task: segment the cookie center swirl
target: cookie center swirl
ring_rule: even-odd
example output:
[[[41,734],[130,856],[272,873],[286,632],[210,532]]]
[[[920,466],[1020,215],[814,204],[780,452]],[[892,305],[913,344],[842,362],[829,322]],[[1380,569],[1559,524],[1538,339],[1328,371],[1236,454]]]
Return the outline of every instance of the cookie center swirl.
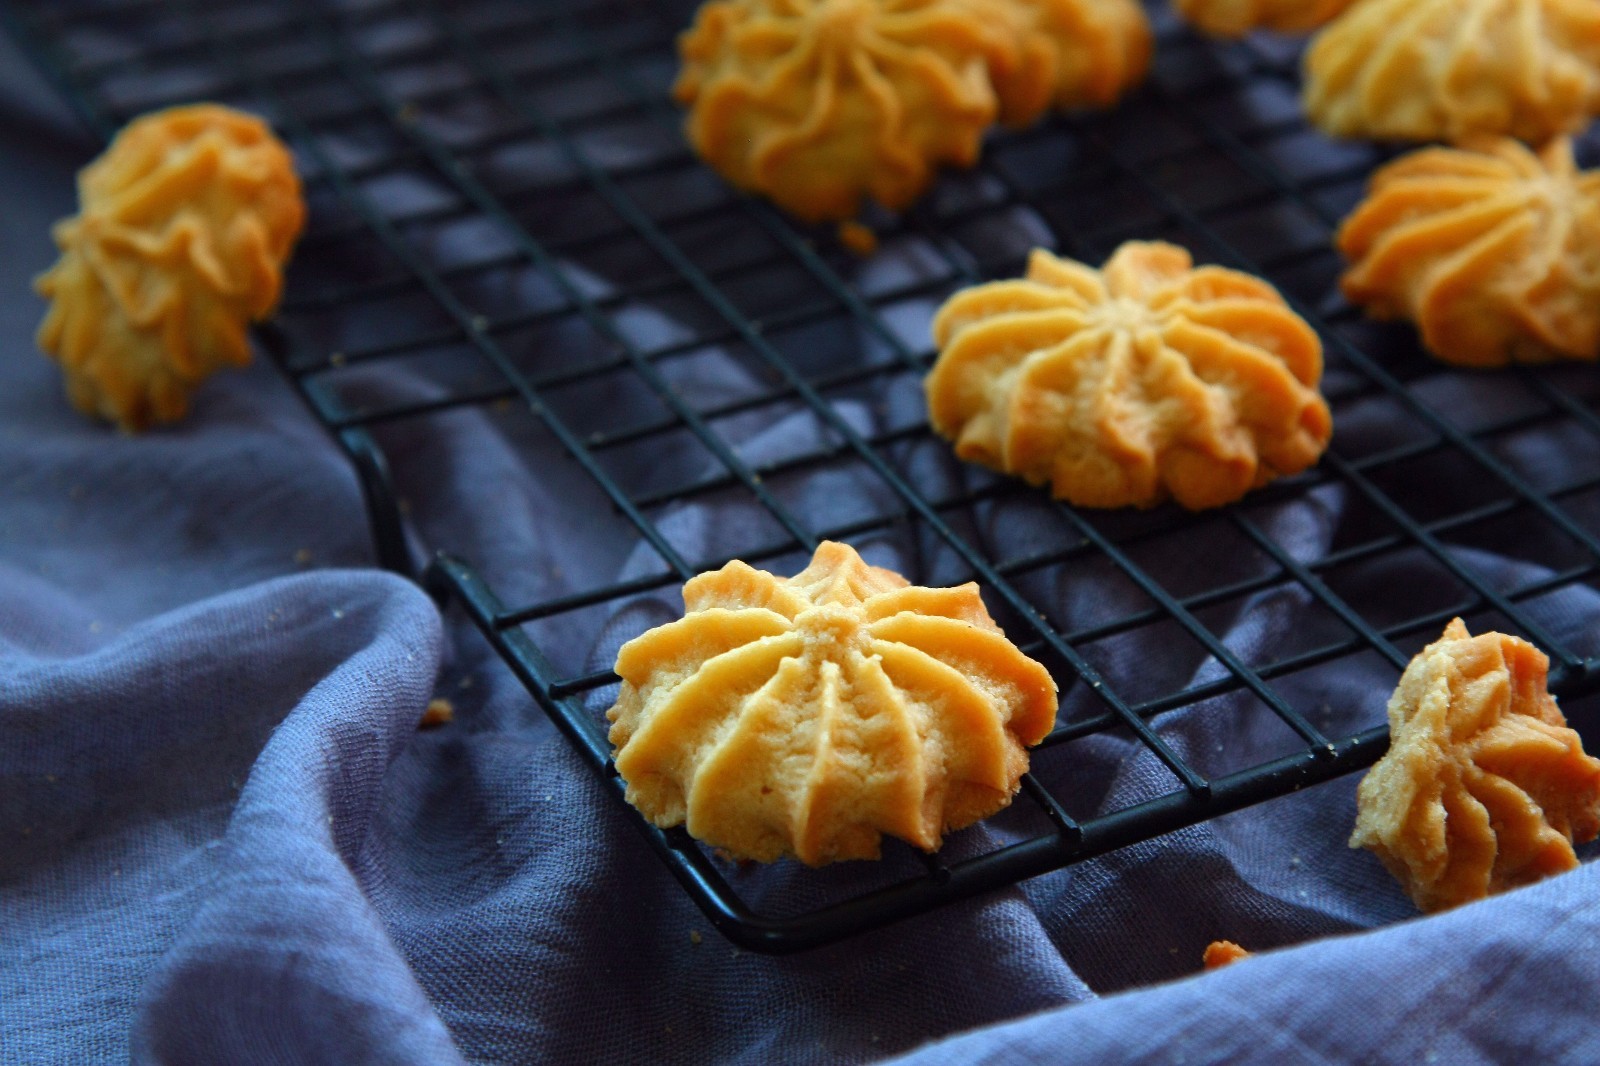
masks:
[[[1549,209],[1564,211],[1574,215],[1579,212],[1580,192],[1576,182],[1566,175],[1555,174],[1546,176],[1531,184],[1531,194],[1530,199]]]
[[[1090,322],[1102,328],[1136,333],[1149,329],[1159,330],[1163,324],[1161,317],[1144,302],[1124,297],[1117,297],[1095,306],[1089,312]]]
[[[826,0],[815,15],[817,32],[821,41],[826,42],[847,43],[859,40],[861,33],[872,14],[871,5],[867,0]]]
[[[794,620],[795,629],[805,635],[808,651],[822,660],[841,662],[851,650],[865,651],[869,641],[861,611],[840,604],[826,603],[804,610]]]

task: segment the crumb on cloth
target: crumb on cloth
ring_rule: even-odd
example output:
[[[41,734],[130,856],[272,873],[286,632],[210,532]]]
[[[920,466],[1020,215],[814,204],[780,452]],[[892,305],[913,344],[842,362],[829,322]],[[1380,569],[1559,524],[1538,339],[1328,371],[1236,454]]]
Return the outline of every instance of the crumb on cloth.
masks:
[[[1205,970],[1215,970],[1251,956],[1251,953],[1233,941],[1219,940],[1211,943],[1206,947],[1203,957]]]
[[[419,728],[425,729],[434,728],[450,723],[454,720],[454,711],[453,704],[446,698],[435,698],[430,701],[424,711],[419,723]]]

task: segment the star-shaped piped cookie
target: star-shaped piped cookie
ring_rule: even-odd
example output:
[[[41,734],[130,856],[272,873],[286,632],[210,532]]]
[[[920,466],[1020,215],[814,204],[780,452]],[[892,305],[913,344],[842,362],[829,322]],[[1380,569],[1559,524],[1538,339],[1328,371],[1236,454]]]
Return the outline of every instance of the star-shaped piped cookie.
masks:
[[[1474,135],[1506,135],[1537,145],[1556,135],[1575,131],[1600,109],[1600,0],[1360,0],[1318,34],[1306,56],[1304,96],[1311,120],[1333,135],[1384,139],[1461,141]]]
[[[1390,748],[1359,785],[1357,822],[1349,844],[1374,851],[1424,912],[1448,908],[1578,866],[1572,845],[1600,834],[1600,761],[1587,755],[1546,688],[1548,657],[1520,638],[1492,632],[1473,637],[1458,618],[1409,663],[1388,705]]]
[[[1343,222],[1336,243],[1351,265],[1341,282],[1347,298],[1380,318],[1405,318],[1417,323],[1425,348],[1445,362],[1475,366],[1600,357],[1600,171],[1578,172],[1569,142],[1558,138],[1538,156],[1515,141],[1500,138],[1463,149],[1431,148],[1416,151],[1381,168],[1373,176],[1369,197]]]
[[[679,42],[683,64],[674,92],[689,109],[688,137],[697,152],[735,186],[763,194],[804,221],[848,221],[870,200],[894,211],[905,207],[924,191],[941,165],[967,166],[977,161],[984,132],[997,120],[1014,125],[1030,123],[1051,107],[1107,106],[1143,76],[1148,65],[1151,33],[1135,0],[709,0]]]
[[[978,285],[951,296],[932,325],[940,355],[925,385],[934,430],[954,441],[958,456],[1048,486],[1056,497],[1088,507],[1150,506],[1170,498],[1191,509],[1215,507],[1238,499],[1251,489],[1315,463],[1331,435],[1330,411],[1317,389],[1322,367],[1320,340],[1271,287],[1253,276],[1214,266],[1194,268],[1188,252],[1169,244],[1128,242],[1099,270],[1036,249],[1023,279]]]
[[[152,113],[132,122],[79,177],[80,213],[57,224],[53,233],[62,257],[35,285],[52,303],[37,335],[41,348],[61,362],[70,399],[80,410],[133,430],[182,417],[196,384],[222,366],[248,363],[247,325],[268,315],[277,304],[283,267],[306,214],[290,154],[259,119],[219,105],[193,105]]]
[[[844,859],[877,858],[884,834],[934,851],[945,832],[986,817],[1009,803],[1029,762],[1025,747],[1038,743],[1054,724],[1057,688],[1045,669],[1012,646],[989,616],[973,584],[948,589],[910,586],[898,573],[868,565],[848,545],[824,541],[804,571],[786,580],[736,561],[684,585],[685,616],[624,644],[615,663],[623,687],[609,715],[616,770],[626,782],[628,800],[657,826],[685,825],[691,835],[738,858],[770,861],[789,854],[812,866]]]

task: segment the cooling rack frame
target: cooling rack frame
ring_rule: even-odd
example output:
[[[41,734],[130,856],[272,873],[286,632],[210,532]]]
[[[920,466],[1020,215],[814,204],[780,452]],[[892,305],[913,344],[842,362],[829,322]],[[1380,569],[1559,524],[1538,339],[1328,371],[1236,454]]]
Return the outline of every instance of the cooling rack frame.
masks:
[[[913,874],[792,913],[751,907],[736,884],[738,871],[685,835],[628,815],[698,906],[730,941],[775,954],[812,948],[1315,785],[1372,764],[1387,746],[1383,725],[1330,737],[1274,687],[1278,678],[1366,653],[1400,671],[1414,646],[1455,614],[1492,615],[1552,652],[1551,690],[1566,697],[1600,688],[1600,658],[1575,654],[1522,605],[1572,586],[1598,583],[1600,540],[1566,504],[1600,491],[1600,477],[1550,490],[1532,485],[1490,445],[1496,436],[1561,423],[1600,440],[1596,398],[1572,395],[1543,370],[1505,371],[1544,407],[1499,425],[1462,427],[1421,398],[1392,362],[1350,339],[1355,313],[1287,292],[1292,306],[1314,324],[1352,390],[1340,403],[1375,397],[1424,429],[1422,440],[1358,457],[1331,448],[1319,469],[1264,489],[1262,498],[1292,503],[1330,484],[1361,500],[1391,531],[1308,560],[1285,548],[1241,505],[1219,519],[1269,563],[1270,572],[1198,592],[1174,593],[1135,556],[1139,538],[1180,535],[1204,519],[1163,508],[1134,533],[1062,504],[1048,505],[1069,543],[1025,557],[997,558],[962,528],[965,514],[1021,490],[994,479],[938,499],[920,489],[895,449],[928,436],[925,423],[863,433],[829,396],[925,372],[929,356],[889,325],[881,294],[866,292],[839,267],[828,234],[795,225],[763,203],[729,193],[704,210],[756,232],[848,322],[889,355],[881,362],[817,374],[799,365],[771,337],[817,310],[753,317],[733,294],[733,282],[759,263],[712,268],[629,183],[699,168],[682,144],[654,162],[614,165],[595,158],[583,139],[591,126],[624,117],[675,134],[680,117],[665,93],[638,74],[640,56],[662,60],[691,7],[607,0],[519,5],[525,17],[490,26],[467,15],[497,8],[493,0],[470,0],[447,14],[438,0],[364,0],[351,4],[88,0],[47,8],[0,1],[6,26],[102,139],[132,114],[106,87],[131,74],[210,69],[209,95],[247,100],[269,116],[313,172],[307,183],[346,211],[320,239],[370,239],[403,270],[397,278],[330,292],[303,292],[293,269],[281,323],[260,327],[256,339],[350,459],[362,489],[378,561],[462,610],[597,775],[622,797],[602,722],[588,697],[616,679],[606,670],[573,671],[555,664],[527,625],[579,609],[618,608],[720,562],[685,557],[650,514],[678,500],[629,491],[599,456],[617,441],[684,431],[703,447],[715,472],[681,498],[731,490],[772,518],[781,536],[742,554],[755,561],[811,548],[820,540],[913,528],[954,556],[1063,684],[1092,691],[1100,712],[1061,722],[1046,748],[1110,730],[1134,740],[1164,764],[1177,787],[1125,807],[1076,816],[1030,773],[1018,801],[1033,807],[1040,830],[969,857],[920,856]],[[1015,270],[977,256],[957,232],[1015,209],[1042,221],[1060,251],[1092,261],[1109,240],[1058,220],[1063,198],[1127,195],[1185,238],[1200,258],[1280,279],[1328,252],[1326,244],[1269,261],[1228,227],[1231,214],[1284,204],[1329,234],[1339,219],[1324,193],[1364,179],[1372,158],[1311,177],[1275,151],[1306,132],[1298,115],[1279,115],[1242,129],[1208,111],[1209,100],[1295,81],[1295,50],[1274,38],[1223,45],[1201,41],[1169,19],[1158,23],[1158,55],[1180,48],[1216,64],[1199,89],[1160,69],[1131,105],[1170,121],[1196,144],[1169,156],[1132,154],[1100,119],[1065,116],[992,138],[974,179],[997,199],[879,219],[884,240],[913,240],[943,264],[940,278],[905,290],[921,297]],[[609,507],[665,564],[658,572],[578,589],[536,602],[507,602],[492,580],[444,543],[419,548],[378,427],[506,401],[526,410],[592,480]],[[663,366],[671,354],[645,349],[616,325],[613,297],[590,296],[565,257],[582,254],[522,220],[528,190],[508,189],[479,174],[480,145],[453,144],[418,116],[451,94],[488,99],[514,121],[484,143],[538,142],[559,157],[571,176],[530,195],[591,195],[619,225],[619,236],[668,266],[662,280],[622,295],[647,303],[667,293],[690,293],[719,325],[693,343],[736,345],[770,377],[770,391],[705,411],[677,393]],[[365,186],[384,169],[424,171],[452,194],[440,218],[481,218],[508,242],[496,269],[515,263],[546,278],[560,297],[554,312],[581,322],[607,343],[607,359],[536,378],[512,358],[508,323],[485,318],[454,288],[460,265],[439,266],[405,234],[427,216],[391,218]],[[416,292],[448,320],[450,337],[501,376],[490,386],[374,412],[353,406],[324,380],[356,357],[309,345],[294,332],[297,315],[358,310],[384,284]],[[1160,716],[1233,693],[1250,697],[1300,739],[1294,749],[1229,773],[1203,774],[1160,736]],[[1348,632],[1343,639],[1252,665],[1204,621],[1211,606],[1283,586],[1300,590]],[[1219,675],[1152,698],[1134,699],[1084,648],[1159,622],[1203,649]],[[1466,588],[1463,600],[1378,623],[1333,587],[1339,568],[1409,550]],[[1450,538],[1511,515],[1567,539],[1583,559],[1509,591],[1481,577]],[[1143,611],[1106,623],[1067,630],[1024,584],[1047,568],[1091,563],[1106,565],[1149,603]],[[773,476],[854,462],[898,503],[889,513],[828,526],[771,488]],[[660,399],[662,420],[595,437],[574,430],[553,391],[597,374],[622,373]],[[1422,518],[1384,480],[1397,466],[1443,453],[1498,487],[1494,499]],[[775,463],[750,462],[717,428],[720,419],[783,404],[810,413],[827,443]],[[1231,166],[1241,187],[1230,201],[1197,203],[1171,174],[1195,161]],[[436,59],[466,73],[464,84],[406,96],[390,86],[393,68]],[[394,147],[390,157],[350,165],[331,152],[328,129],[372,126]],[[71,43],[102,24],[137,34],[155,19],[154,43],[86,61]],[[597,80],[613,101],[575,120],[550,112],[552,94]],[[560,39],[544,65],[514,71],[496,56],[500,39]],[[318,78],[348,88],[352,104],[311,115],[285,101]],[[1042,151],[1076,159],[1060,182],[1032,183],[1038,168],[1006,161]],[[389,52],[372,50],[372,34],[394,20],[427,32]],[[420,343],[408,337],[360,356],[377,366]],[[299,66],[264,60],[291,43],[316,58]],[[613,25],[652,24],[635,39],[612,36]],[[190,99],[183,91],[145,106]]]

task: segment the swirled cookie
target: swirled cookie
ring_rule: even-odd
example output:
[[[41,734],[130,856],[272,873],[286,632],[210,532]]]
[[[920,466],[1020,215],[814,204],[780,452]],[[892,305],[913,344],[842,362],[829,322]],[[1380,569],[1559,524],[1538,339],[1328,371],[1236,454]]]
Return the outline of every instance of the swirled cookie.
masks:
[[[684,585],[685,618],[649,631],[621,647],[615,666],[623,685],[609,716],[616,769],[627,784],[627,799],[657,826],[686,825],[689,834],[736,857],[768,862],[790,854],[811,865],[878,856],[883,833],[933,851],[944,833],[988,816],[1009,803],[1029,762],[1024,747],[1039,742],[1054,725],[1057,688],[1044,668],[1018,651],[990,619],[973,584],[943,590],[911,586],[897,573],[869,566],[847,545],[824,541],[804,571],[786,580],[736,561]]]
[[[1300,33],[1318,28],[1342,13],[1354,0],[1176,0],[1176,9],[1183,18],[1208,34],[1225,38],[1238,38],[1257,28],[1287,33]]]
[[[1600,0],[1361,0],[1319,34],[1306,55],[1304,99],[1311,119],[1331,134],[1386,139],[1459,141],[1476,134],[1504,134],[1538,145],[1555,135],[1574,131],[1600,109]]]
[[[1051,107],[1069,109],[1109,107],[1145,76],[1152,53],[1151,31],[1142,6],[1134,0],[954,0],[988,23],[1005,28],[1000,42],[984,53],[1000,105],[1000,120],[1009,126],[1027,125]]]
[[[134,430],[183,416],[193,387],[223,365],[246,365],[250,357],[245,326],[268,315],[279,299],[282,267],[303,224],[304,206],[290,155],[261,120],[218,105],[194,105],[152,113],[133,121],[79,177],[80,214],[57,223],[52,233],[62,256],[35,286],[52,304],[38,332],[38,344],[62,363],[69,397],[80,410]]]
[[[894,211],[907,206],[928,186],[939,165],[969,166],[978,158],[982,136],[997,118],[1014,126],[1032,121],[1049,107],[1107,106],[1146,72],[1151,32],[1136,0],[709,0],[679,44],[683,65],[673,93],[690,108],[687,133],[696,151],[735,186],[763,194],[805,221],[849,220],[869,198]]]
[[[931,0],[712,0],[699,10],[693,27],[679,40],[683,66],[673,91],[689,108],[688,135],[697,152],[737,187],[762,193],[807,221],[848,219],[868,196],[893,210],[907,205],[927,186],[938,164],[972,165],[984,132],[997,116],[997,104],[984,59],[989,50],[1006,47],[1007,26],[983,21],[974,5]]]
[[[1350,846],[1370,848],[1400,881],[1421,911],[1437,911],[1576,867],[1573,843],[1593,839],[1600,831],[1600,761],[1587,755],[1546,688],[1548,657],[1523,640],[1495,632],[1472,637],[1459,618],[1409,663],[1388,705],[1390,750],[1365,776],[1358,789],[1358,814]]]
[[[1593,360],[1600,356],[1600,172],[1577,172],[1568,141],[1556,139],[1538,156],[1514,141],[1501,139],[1467,150],[1428,148],[1409,154],[1380,169],[1372,179],[1370,195],[1342,224],[1336,243],[1352,265],[1341,281],[1346,296],[1379,318],[1408,318],[1418,325],[1425,347],[1440,359],[1460,365],[1491,366],[1565,358]]]
[[[1330,411],[1317,390],[1322,365],[1320,340],[1267,283],[1214,265],[1194,269],[1188,252],[1169,244],[1128,242],[1099,271],[1036,249],[1024,279],[981,285],[958,292],[942,307],[932,327],[940,355],[925,384],[933,428],[954,442],[958,456],[1050,486],[1054,496],[1089,507],[1150,506],[1170,497],[1192,510],[1220,506],[1279,475],[1300,471],[1317,460],[1331,435]]]

